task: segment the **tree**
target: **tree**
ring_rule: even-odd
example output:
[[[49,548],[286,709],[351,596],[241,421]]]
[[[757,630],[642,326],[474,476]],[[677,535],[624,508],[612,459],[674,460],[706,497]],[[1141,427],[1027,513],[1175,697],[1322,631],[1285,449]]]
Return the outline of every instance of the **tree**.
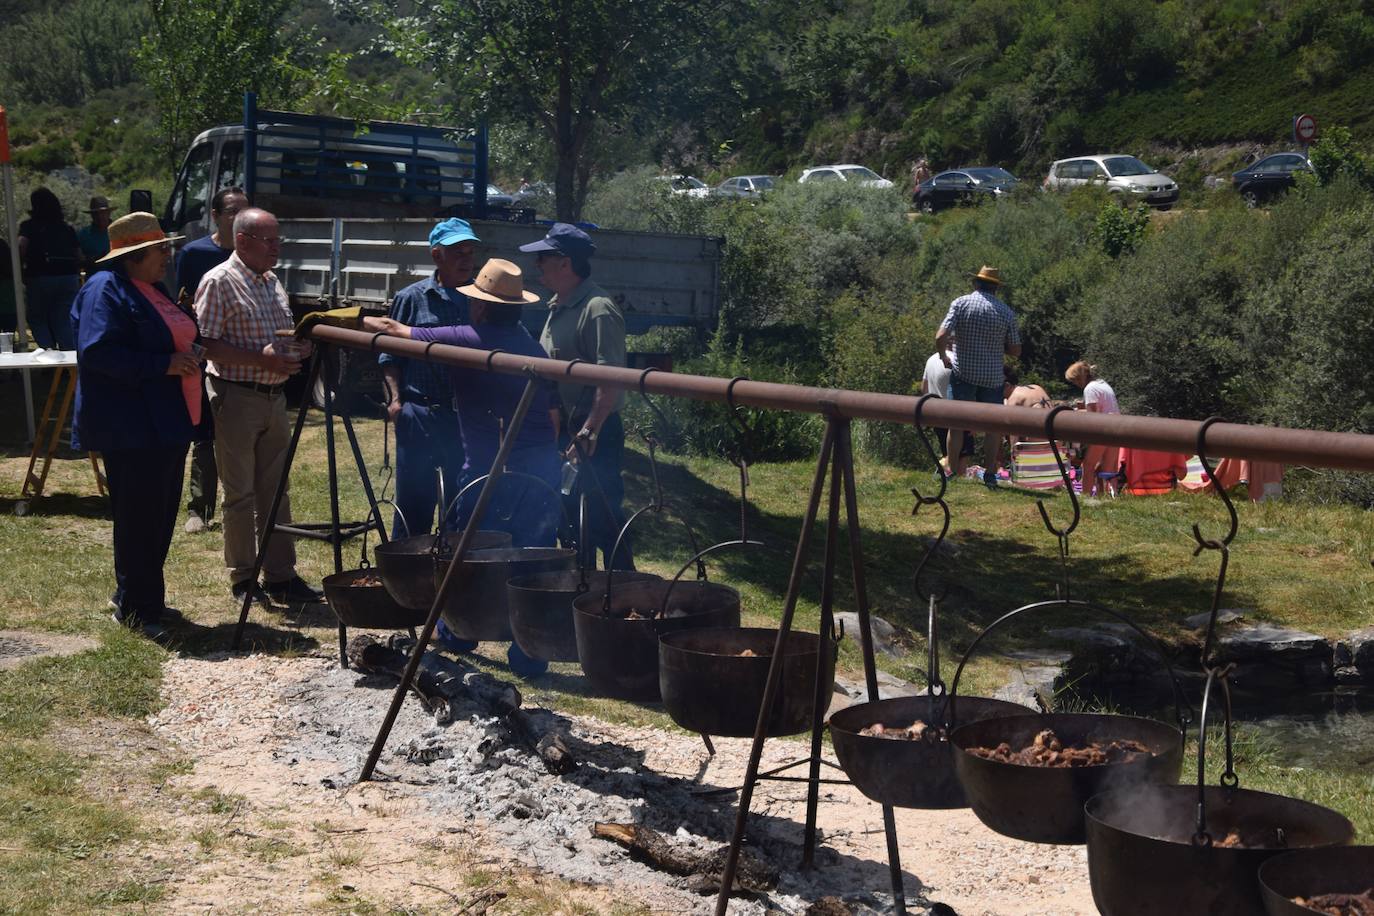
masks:
[[[340,14],[385,22],[385,48],[404,62],[427,67],[449,94],[444,107],[455,116],[539,124],[554,149],[556,210],[560,220],[577,220],[586,200],[596,133],[606,122],[638,131],[696,100],[705,74],[718,74],[711,57],[725,53],[713,36],[727,31],[731,10],[745,0],[420,0],[332,0]]]
[[[255,90],[265,105],[289,103],[298,93],[294,90],[307,74],[295,61],[311,37],[308,33],[293,32],[282,27],[296,0],[148,0],[153,25],[136,53],[139,71],[158,102],[167,155],[174,169],[194,134],[207,127],[240,118],[244,91]]]

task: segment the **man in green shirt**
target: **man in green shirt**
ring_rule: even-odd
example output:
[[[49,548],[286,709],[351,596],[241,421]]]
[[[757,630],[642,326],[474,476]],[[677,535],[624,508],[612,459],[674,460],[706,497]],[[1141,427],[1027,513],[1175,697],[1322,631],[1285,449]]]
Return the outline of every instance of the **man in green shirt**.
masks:
[[[568,223],[555,223],[542,240],[521,246],[521,252],[535,253],[540,282],[554,294],[549,302],[551,311],[539,341],[551,358],[624,367],[626,362],[624,317],[618,305],[591,279],[591,258],[597,249],[587,233]],[[620,414],[624,394],[616,389],[561,382],[558,386],[560,415],[560,444],[571,458],[578,454],[573,439],[589,460],[578,476],[578,491],[573,494],[568,517],[577,518],[576,505],[581,490],[586,487],[588,510],[588,544],[582,548],[592,550],[591,561],[599,549],[606,568],[634,569],[632,553],[627,540],[613,558],[614,543],[624,523],[621,507],[625,493],[621,473],[625,435]]]
[[[91,197],[89,211],[92,223],[76,232],[82,256],[83,268],[88,274],[92,272],[96,261],[108,254],[110,247],[108,230],[111,220],[112,211],[107,198],[98,195]]]

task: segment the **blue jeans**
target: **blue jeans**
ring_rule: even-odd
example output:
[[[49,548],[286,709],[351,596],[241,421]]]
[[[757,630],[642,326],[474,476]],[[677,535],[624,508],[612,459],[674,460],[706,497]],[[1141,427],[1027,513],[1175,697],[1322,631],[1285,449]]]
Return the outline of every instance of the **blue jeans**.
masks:
[[[80,287],[80,279],[78,275],[30,277],[27,284],[27,319],[30,330],[39,346],[46,349],[75,350],[75,340],[71,312],[71,307]]]
[[[406,402],[396,420],[396,514],[393,521],[392,538],[432,532],[439,498],[435,468],[442,468],[445,500],[451,502],[459,490],[463,460],[463,453],[457,417],[453,410],[423,406]]]
[[[512,535],[512,547],[554,547],[562,516],[562,508],[558,490],[562,464],[551,442],[546,446],[533,447],[512,451],[506,463],[507,472],[498,482],[480,525],[481,529],[503,531]],[[451,530],[461,530],[465,527],[483,487],[479,484],[467,490],[448,526]],[[464,472],[462,487],[486,475],[491,468],[472,466]]]
[[[1004,403],[1003,390],[1004,386],[1000,383],[994,386],[982,386],[963,381],[957,375],[951,377],[951,399],[956,400],[995,404],[1000,406]]]

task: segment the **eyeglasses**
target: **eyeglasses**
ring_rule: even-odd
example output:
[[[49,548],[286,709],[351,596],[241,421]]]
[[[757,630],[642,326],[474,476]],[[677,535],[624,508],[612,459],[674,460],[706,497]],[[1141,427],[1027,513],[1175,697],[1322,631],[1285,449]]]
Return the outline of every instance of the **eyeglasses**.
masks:
[[[280,237],[264,237],[252,233],[244,232],[241,234],[259,241],[270,247],[280,245],[281,241]]]

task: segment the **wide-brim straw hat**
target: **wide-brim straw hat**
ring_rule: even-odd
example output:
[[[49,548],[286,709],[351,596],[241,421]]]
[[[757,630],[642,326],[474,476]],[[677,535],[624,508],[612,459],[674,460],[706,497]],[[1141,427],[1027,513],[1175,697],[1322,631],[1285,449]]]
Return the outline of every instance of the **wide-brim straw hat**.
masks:
[[[540,301],[540,297],[534,293],[524,290],[522,270],[515,263],[502,259],[494,258],[487,261],[479,272],[472,284],[462,287],[458,291],[467,297],[502,304],[532,304]]]
[[[110,251],[95,262],[101,263],[127,255],[135,251],[152,246],[183,239],[181,235],[167,235],[161,227],[156,216],[146,212],[133,212],[113,221],[108,228]]]
[[[999,270],[984,264],[977,273],[973,275],[973,279],[1001,286],[1002,282]]]

